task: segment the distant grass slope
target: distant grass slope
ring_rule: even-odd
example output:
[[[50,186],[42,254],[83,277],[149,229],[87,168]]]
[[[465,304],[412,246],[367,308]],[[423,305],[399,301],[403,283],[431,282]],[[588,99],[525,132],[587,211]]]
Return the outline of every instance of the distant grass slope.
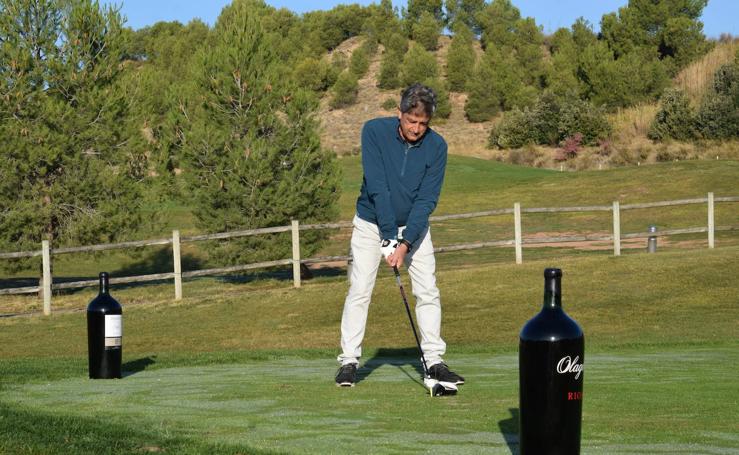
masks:
[[[622,204],[705,197],[709,191],[717,196],[739,196],[739,161],[699,161],[663,163],[655,165],[597,171],[563,172],[513,165],[487,160],[452,155],[449,159],[446,179],[435,215],[452,214],[513,207],[514,202],[520,202],[523,208],[608,205],[617,200]],[[105,269],[117,277],[172,271],[171,249],[167,247],[147,247],[91,254],[69,254],[54,257],[54,276],[90,278]],[[525,238],[544,234],[563,235],[578,233],[610,233],[612,229],[611,212],[586,212],[562,214],[524,214],[522,226]],[[513,238],[513,215],[500,216],[434,223],[431,228],[436,246]],[[624,211],[621,216],[623,233],[644,231],[652,223],[662,229],[704,226],[706,222],[706,205],[697,205]],[[171,236],[171,229],[178,228],[185,236],[199,232],[187,207],[169,203],[149,204],[149,210],[159,213],[167,226],[142,230],[134,239],[151,239]],[[352,220],[362,177],[360,157],[344,157],[340,161],[343,172],[339,220]],[[513,252],[506,249],[481,250],[455,257],[454,264],[462,262],[480,263],[512,260]],[[183,247],[184,271],[205,268],[207,255],[198,243],[185,243]],[[739,203],[716,203],[716,225],[739,225]],[[342,255],[347,253],[350,229],[336,230],[321,255]],[[705,247],[706,235],[693,235],[660,240],[660,247]],[[38,308],[38,297],[4,297],[0,298],[0,307]],[[13,276],[30,278],[16,285],[32,285],[40,265],[38,259]],[[719,247],[739,243],[739,231],[716,234]],[[526,248],[525,260],[564,253]]]
[[[451,350],[484,346],[514,351],[518,330],[541,307],[543,268],[556,265],[564,269],[563,296],[565,309],[586,327],[589,345],[601,347],[650,344],[665,345],[724,342],[737,339],[739,315],[736,278],[739,273],[739,246],[713,249],[663,251],[658,254],[633,254],[617,257],[598,255],[553,255],[546,259],[528,260],[517,266],[511,262],[488,264],[476,262],[474,253],[459,265],[441,265],[437,274],[445,311],[443,333]],[[342,307],[347,288],[345,275],[308,280],[299,291],[292,288],[288,281],[269,280],[245,284],[216,279],[186,281],[183,301],[174,303],[171,284],[123,289],[114,287],[113,294],[124,306],[125,333],[124,352],[127,360],[169,353],[187,353],[240,350],[271,350],[336,349]],[[86,351],[86,329],[84,311],[58,312],[51,316],[0,318],[0,359],[32,357],[84,356]],[[412,345],[397,288],[390,273],[383,269],[374,292],[366,336],[366,348],[404,348]],[[56,308],[83,310],[95,294],[94,289],[55,298]]]

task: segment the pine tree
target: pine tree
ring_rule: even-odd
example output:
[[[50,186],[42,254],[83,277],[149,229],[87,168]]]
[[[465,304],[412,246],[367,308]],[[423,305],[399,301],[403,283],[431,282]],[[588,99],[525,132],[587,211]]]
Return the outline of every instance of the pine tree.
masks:
[[[442,26],[440,22],[436,20],[430,12],[423,11],[417,23],[414,24],[413,29],[413,39],[424,47],[427,51],[433,51],[437,49],[438,45],[438,40]]]
[[[465,113],[468,119],[473,122],[482,122],[492,119],[501,109],[502,101],[500,95],[500,90],[497,84],[496,73],[497,65],[500,60],[500,55],[491,48],[489,48],[478,61],[474,71],[467,85],[467,90],[469,95],[465,105]]]
[[[340,74],[336,82],[332,88],[332,97],[329,104],[331,108],[336,109],[350,106],[356,103],[358,92],[358,83],[357,76],[351,71],[346,71]]]
[[[465,90],[466,83],[472,75],[474,69],[476,57],[473,45],[474,38],[470,29],[464,23],[460,22],[455,25],[454,33],[447,56],[447,80],[452,91],[460,92]]]
[[[578,77],[578,51],[574,40],[572,34],[568,29],[559,28],[552,37],[550,47],[551,58],[549,66],[547,68],[547,84],[552,93],[556,96],[562,98],[570,96],[579,96],[582,91]]]
[[[117,86],[124,51],[121,16],[115,8],[101,6],[88,0],[74,0],[62,4],[53,0],[0,0],[0,132],[0,139],[3,155],[0,167],[0,248],[14,250],[38,247],[42,239],[49,240],[53,246],[115,240],[124,237],[139,225],[140,193],[136,182],[143,178],[143,158],[126,149],[123,125],[128,109],[126,99]]]
[[[445,4],[447,15],[447,22],[450,28],[455,28],[458,24],[462,24],[471,30],[476,35],[481,34],[481,28],[478,19],[478,15],[485,7],[485,0],[446,0]]]
[[[494,0],[479,13],[478,18],[482,30],[481,39],[481,43],[485,49],[490,46],[495,46],[501,48],[508,46],[512,46],[514,39],[513,32],[516,22],[521,18],[519,10],[512,4],[510,0]]]
[[[433,89],[436,94],[437,102],[434,118],[440,118],[444,119],[449,118],[451,111],[451,104],[449,98],[449,92],[445,81],[437,77],[438,78],[428,78],[421,83]]]
[[[617,58],[645,47],[651,52],[658,52],[659,58],[669,62],[669,69],[673,75],[680,69],[708,50],[710,46],[703,34],[703,25],[700,18],[709,0],[631,0],[628,5],[619,9],[617,13],[610,13],[603,16],[601,23],[601,34]]]
[[[403,59],[403,63],[400,77],[402,85],[407,87],[417,82],[421,82],[430,78],[436,78],[438,75],[438,65],[435,56],[431,53],[427,51],[417,44],[412,44]]]
[[[213,45],[199,54],[194,70],[196,76],[194,102],[187,106],[183,115],[188,121],[184,133],[183,151],[188,163],[185,173],[193,190],[194,213],[201,228],[209,232],[259,228],[289,224],[291,219],[298,219],[303,223],[329,220],[336,216],[339,171],[334,155],[321,149],[315,116],[318,101],[311,93],[294,87],[290,79],[283,76],[280,58],[274,51],[273,36],[266,33],[261,23],[260,2],[244,0],[235,2],[224,10],[215,27]],[[290,236],[276,235],[251,237],[213,245],[210,255],[221,263],[234,263],[290,257]],[[317,231],[301,234],[301,252],[310,256],[319,246],[324,235]]]
[[[402,56],[392,51],[386,51],[381,58],[380,67],[378,78],[377,86],[383,89],[391,89],[397,88],[401,87],[400,72],[402,60]]]
[[[409,0],[407,3],[407,8],[404,15],[404,18],[410,30],[420,20],[423,13],[430,13],[436,21],[441,23],[444,19],[443,14],[443,0]]]

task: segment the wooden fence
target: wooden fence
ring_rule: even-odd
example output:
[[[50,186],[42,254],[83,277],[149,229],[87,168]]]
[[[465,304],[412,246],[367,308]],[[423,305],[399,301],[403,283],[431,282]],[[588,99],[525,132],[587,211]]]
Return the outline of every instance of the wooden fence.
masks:
[[[42,256],[42,277],[40,286],[0,289],[0,295],[32,293],[42,292],[43,300],[43,309],[45,316],[51,313],[52,290],[70,289],[96,286],[99,280],[88,280],[53,284],[51,273],[51,255],[121,249],[172,244],[174,266],[172,272],[137,276],[110,278],[110,284],[132,283],[174,279],[175,299],[182,299],[182,279],[187,278],[222,274],[283,265],[292,265],[294,287],[301,287],[300,265],[305,264],[338,261],[351,262],[351,255],[300,258],[300,231],[322,229],[350,228],[351,222],[300,225],[298,220],[292,220],[292,225],[232,232],[181,237],[178,230],[174,230],[171,238],[158,239],[77,247],[51,248],[49,241],[42,241],[41,250],[21,252],[0,253],[0,259],[7,259]],[[430,217],[430,221],[434,222],[510,214],[514,214],[514,239],[478,242],[444,246],[435,248],[435,252],[447,252],[491,247],[514,246],[516,264],[523,263],[522,245],[528,245],[590,241],[613,241],[613,255],[619,256],[621,252],[621,239],[627,239],[693,233],[708,233],[708,248],[715,248],[714,236],[716,231],[738,230],[739,226],[714,226],[714,203],[719,202],[739,202],[739,197],[714,197],[713,193],[708,193],[707,197],[648,203],[622,205],[616,200],[611,205],[549,208],[522,208],[518,202],[511,208]],[[225,239],[290,231],[292,235],[292,258],[227,267],[197,270],[182,272],[180,248],[182,243]],[[612,211],[613,235],[596,234],[540,238],[522,238],[522,213],[589,212],[593,211]],[[661,230],[656,234],[652,232],[642,232],[622,234],[620,227],[620,211],[625,210],[682,205],[707,204],[708,217],[706,226],[688,228]]]

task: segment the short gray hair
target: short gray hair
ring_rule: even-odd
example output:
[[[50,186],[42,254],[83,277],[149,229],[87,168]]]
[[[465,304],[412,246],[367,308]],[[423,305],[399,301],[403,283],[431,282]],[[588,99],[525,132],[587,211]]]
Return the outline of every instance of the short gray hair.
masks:
[[[399,107],[401,113],[407,113],[413,110],[423,109],[423,110],[429,117],[433,116],[436,109],[436,93],[429,87],[419,83],[415,83],[403,91]]]

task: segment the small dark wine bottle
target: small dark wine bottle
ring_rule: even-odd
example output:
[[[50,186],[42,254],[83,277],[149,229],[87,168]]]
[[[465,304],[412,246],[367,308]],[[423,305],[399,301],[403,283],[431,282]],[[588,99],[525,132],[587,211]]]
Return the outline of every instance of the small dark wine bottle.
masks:
[[[571,455],[580,453],[580,446],[583,388],[584,336],[580,326],[562,310],[561,293],[562,270],[555,268],[547,268],[544,273],[545,282],[543,309],[525,324],[520,334],[519,358],[520,400],[520,430],[519,447],[521,455],[542,455],[553,454]]]
[[[99,275],[100,282],[99,295],[91,301],[87,308],[89,371],[89,378],[94,379],[106,379],[121,378],[122,354],[122,307],[109,293],[109,274],[104,272]]]

